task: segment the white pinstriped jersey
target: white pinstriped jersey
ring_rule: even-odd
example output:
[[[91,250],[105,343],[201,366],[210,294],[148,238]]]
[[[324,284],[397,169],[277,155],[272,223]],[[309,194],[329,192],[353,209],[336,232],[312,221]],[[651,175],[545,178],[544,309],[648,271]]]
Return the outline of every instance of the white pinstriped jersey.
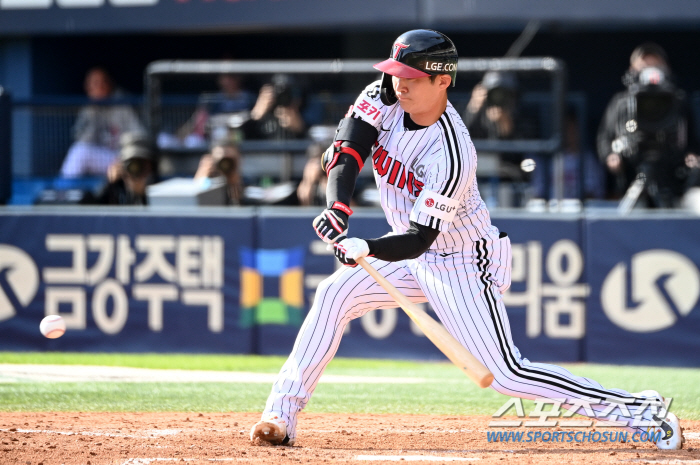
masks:
[[[379,132],[377,141],[371,155],[376,183],[380,192],[381,205],[395,234],[404,234],[408,229],[410,220],[442,231],[430,248],[431,252],[460,251],[492,230],[489,213],[478,191],[476,177],[477,155],[467,129],[458,113],[448,101],[445,111],[437,122],[423,129],[411,130],[404,126],[405,113],[398,103],[391,106],[384,105],[380,98],[380,81],[376,81],[365,88],[351,109],[350,116],[361,119],[373,125]]]

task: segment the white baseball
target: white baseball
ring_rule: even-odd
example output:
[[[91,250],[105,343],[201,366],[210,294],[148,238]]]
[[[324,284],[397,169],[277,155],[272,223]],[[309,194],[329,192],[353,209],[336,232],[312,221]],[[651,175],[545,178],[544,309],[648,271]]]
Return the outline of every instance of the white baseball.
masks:
[[[57,315],[50,315],[43,318],[40,324],[40,330],[43,335],[48,338],[54,339],[59,337],[63,335],[66,329],[65,321],[61,316]]]

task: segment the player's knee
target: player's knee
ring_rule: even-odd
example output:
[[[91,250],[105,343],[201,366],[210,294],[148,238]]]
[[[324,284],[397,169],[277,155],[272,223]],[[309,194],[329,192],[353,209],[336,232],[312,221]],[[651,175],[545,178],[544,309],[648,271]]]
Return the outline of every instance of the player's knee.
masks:
[[[314,303],[319,305],[323,310],[324,313],[332,312],[337,313],[344,314],[351,310],[357,305],[359,296],[353,286],[349,286],[345,281],[341,282],[335,279],[333,275],[322,281],[318,286],[314,299]]]
[[[332,276],[326,278],[322,281],[321,281],[317,287],[315,295],[315,300],[317,301],[320,299],[324,298],[329,291],[330,288],[333,284]]]
[[[335,275],[332,275],[320,282],[316,290],[315,301],[318,301],[322,305],[326,305],[332,302],[338,302],[338,298],[341,298],[347,295],[346,288],[348,287],[343,285],[335,279]]]
[[[504,373],[499,370],[491,370],[494,375],[494,379],[490,387],[497,392],[504,395],[511,395],[513,387],[520,383],[518,380],[508,376]]]
[[[494,380],[491,385],[490,387],[494,390],[500,394],[505,395],[507,396],[511,394],[512,391],[501,384],[502,379],[498,380],[496,376],[494,376]]]

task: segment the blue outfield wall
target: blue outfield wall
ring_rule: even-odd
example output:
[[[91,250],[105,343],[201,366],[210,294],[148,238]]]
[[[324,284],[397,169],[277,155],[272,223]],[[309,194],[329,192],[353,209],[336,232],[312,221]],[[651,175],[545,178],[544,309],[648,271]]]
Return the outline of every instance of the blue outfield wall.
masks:
[[[309,226],[317,209],[218,208],[187,211],[144,209],[35,209],[22,210],[0,209],[0,350],[251,353],[288,355],[319,283],[340,266]],[[553,361],[700,366],[700,324],[699,219],[680,216],[642,216],[625,219],[558,215],[494,214],[493,223],[510,236],[513,247],[512,287],[504,296],[514,340],[523,356],[533,361]],[[349,324],[337,353],[341,356],[383,358],[444,359],[443,355],[426,339],[400,309],[373,311]],[[367,209],[352,216],[351,235],[377,237],[389,231],[382,212]],[[39,334],[39,322],[47,313],[63,315],[69,329],[63,337],[50,341]]]
[[[586,357],[589,361],[625,364],[700,366],[700,313],[698,302],[700,294],[700,220],[696,218],[673,218],[617,220],[591,218],[585,222],[585,234],[587,238],[588,281],[591,291],[586,340]]]
[[[3,214],[0,218],[0,349],[5,350],[28,350],[156,352],[250,352],[252,332],[238,324],[239,276],[239,246],[253,247],[252,213],[223,217],[185,216],[164,216],[148,214]],[[69,328],[65,336],[55,340],[46,339],[37,330],[44,315],[53,313],[62,314]]]

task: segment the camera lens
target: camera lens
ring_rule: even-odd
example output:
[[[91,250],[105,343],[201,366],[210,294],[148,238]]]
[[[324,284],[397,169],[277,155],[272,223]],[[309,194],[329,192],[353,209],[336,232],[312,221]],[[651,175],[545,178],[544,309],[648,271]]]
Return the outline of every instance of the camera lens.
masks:
[[[674,101],[674,95],[669,92],[641,92],[636,95],[637,105],[637,109],[638,119],[645,122],[657,123],[670,116],[673,109]]]
[[[282,106],[290,106],[292,102],[292,93],[290,88],[286,86],[275,87],[276,95],[276,104]]]
[[[513,103],[514,99],[513,93],[509,89],[498,87],[489,90],[487,94],[487,104],[490,106],[509,107]]]
[[[232,158],[228,157],[224,157],[217,162],[217,167],[223,174],[227,175],[233,172],[236,168],[236,161]]]
[[[147,161],[140,159],[133,159],[126,162],[125,161],[124,168],[128,175],[134,178],[142,177],[147,174]]]

